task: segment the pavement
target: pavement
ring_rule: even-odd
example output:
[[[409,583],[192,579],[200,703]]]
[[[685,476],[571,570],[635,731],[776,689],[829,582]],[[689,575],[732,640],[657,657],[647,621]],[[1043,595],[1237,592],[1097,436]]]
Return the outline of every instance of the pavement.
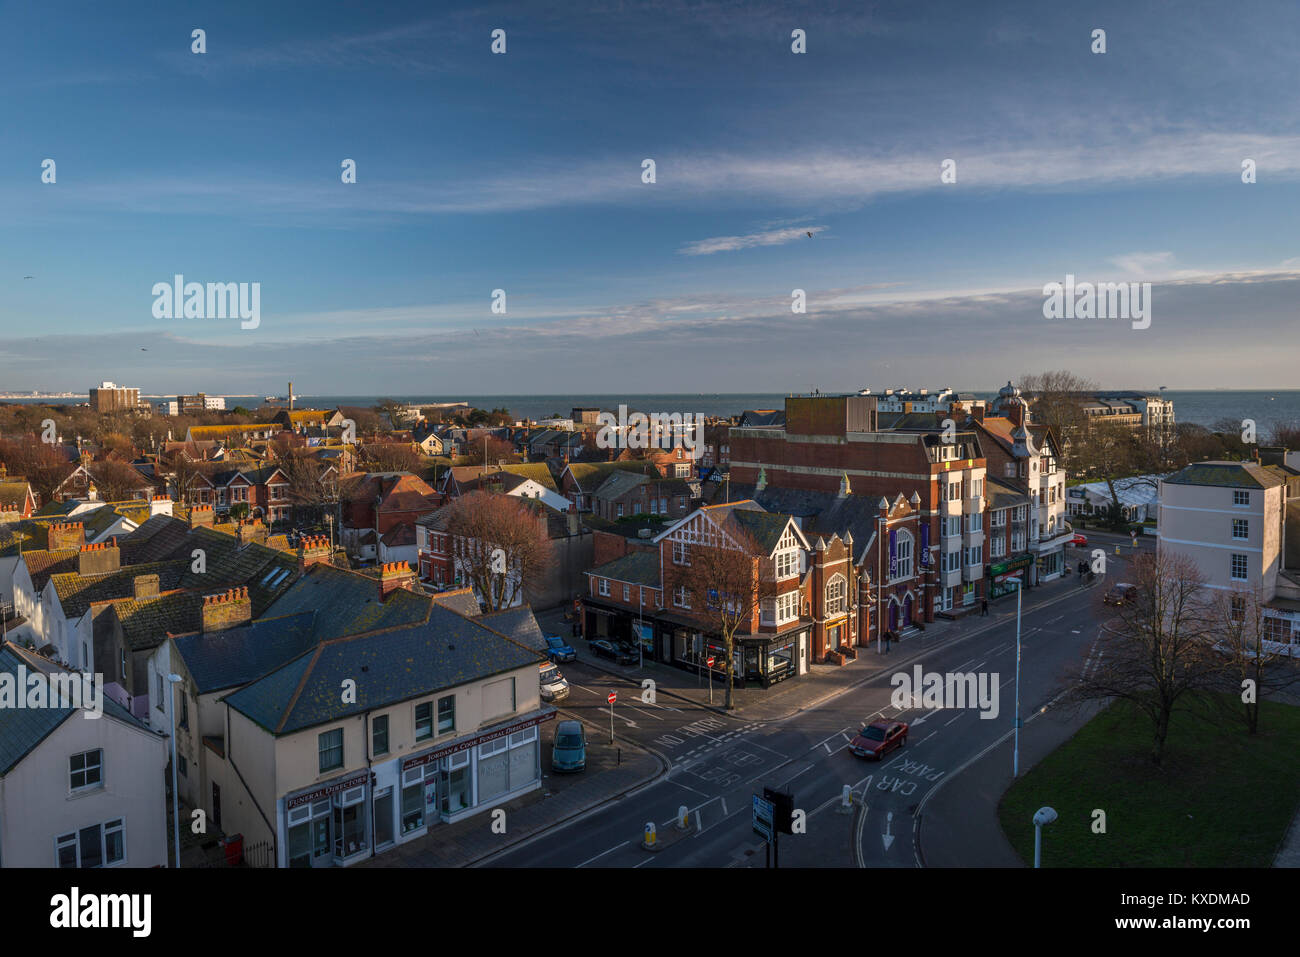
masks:
[[[565,619],[562,607],[535,614],[544,632],[561,634],[577,649],[584,664],[631,681],[654,680],[656,693],[671,696],[717,713],[771,722],[782,720],[817,707],[865,683],[882,672],[896,670],[899,660],[910,658],[1015,616],[1015,596],[1009,595],[991,602],[987,618],[976,612],[955,620],[940,620],[925,626],[925,630],[891,643],[889,653],[878,653],[876,645],[856,649],[859,656],[843,665],[812,664],[808,673],[768,687],[733,688],[733,710],[724,711],[725,685],[721,680],[714,680],[711,701],[708,681],[692,671],[649,660],[640,666],[621,667],[585,653],[585,641],[571,638],[571,621]],[[1027,591],[1023,606],[1025,612],[1080,587],[1072,574]]]
[[[1009,732],[943,780],[942,784],[927,796],[918,809],[918,856],[923,867],[1025,867],[1033,863],[1022,860],[1003,833],[998,812],[1001,798],[1014,782],[1013,767],[1014,730]],[[1026,718],[1019,740],[1019,768],[1021,776],[1062,745],[1097,713],[1099,706],[1065,711],[1048,706]]]
[[[486,864],[496,854],[542,838],[546,832],[572,822],[596,808],[606,806],[653,784],[667,772],[667,766],[658,756],[625,740],[612,747],[596,727],[588,727],[587,770],[574,774],[555,774],[550,771],[550,735],[542,734],[542,787],[453,823],[439,823],[423,837],[405,843],[353,865],[360,867],[466,867]],[[504,819],[494,813],[499,809],[505,812]]]

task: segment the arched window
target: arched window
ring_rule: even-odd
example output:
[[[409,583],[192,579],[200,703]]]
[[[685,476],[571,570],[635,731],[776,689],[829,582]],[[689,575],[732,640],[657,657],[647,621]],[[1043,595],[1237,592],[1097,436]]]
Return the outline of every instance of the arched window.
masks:
[[[825,616],[829,616],[843,614],[847,609],[847,586],[845,578],[841,575],[835,575],[830,579],[825,588]]]
[[[913,576],[913,539],[910,533],[899,529],[896,540],[896,560],[897,568],[892,580],[904,580]]]

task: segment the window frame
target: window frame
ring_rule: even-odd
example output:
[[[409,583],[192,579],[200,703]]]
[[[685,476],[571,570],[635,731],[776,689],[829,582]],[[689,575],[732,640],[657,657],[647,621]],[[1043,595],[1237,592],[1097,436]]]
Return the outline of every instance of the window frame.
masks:
[[[69,755],[69,794],[73,795],[85,793],[104,787],[104,757],[102,748],[97,748]],[[78,774],[88,777],[93,768],[96,777],[93,782],[87,781],[78,786],[74,782],[74,778]],[[79,758],[87,759],[82,768],[78,770],[72,767],[72,762]],[[95,763],[91,764],[88,759],[92,755],[97,755]]]
[[[341,726],[318,734],[318,763],[319,773],[323,774],[344,767],[344,730]],[[327,736],[338,734],[337,741],[338,763],[327,766],[325,764],[327,752],[331,752],[335,749],[332,743],[327,748],[326,741]]]

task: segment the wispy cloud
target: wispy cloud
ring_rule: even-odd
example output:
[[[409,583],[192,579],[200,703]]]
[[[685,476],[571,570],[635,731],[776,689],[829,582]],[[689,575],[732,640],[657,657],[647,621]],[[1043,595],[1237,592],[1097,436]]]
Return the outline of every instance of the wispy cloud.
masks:
[[[810,238],[825,230],[827,226],[810,226],[779,229],[744,235],[715,237],[688,243],[678,251],[684,254],[694,256],[708,255],[720,252],[732,251],[760,246],[782,245],[803,238]]]

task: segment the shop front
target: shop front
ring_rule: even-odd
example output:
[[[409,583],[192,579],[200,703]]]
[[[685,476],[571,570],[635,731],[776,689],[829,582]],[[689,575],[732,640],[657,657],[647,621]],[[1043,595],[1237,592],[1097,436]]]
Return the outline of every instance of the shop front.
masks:
[[[530,718],[495,727],[400,761],[401,781],[400,795],[389,812],[398,816],[392,825],[403,842],[426,834],[428,828],[442,821],[454,821],[473,813],[484,805],[534,789],[540,784],[540,724],[554,718],[556,711],[550,710]]]
[[[1029,569],[1035,565],[1034,555],[1026,553],[1003,562],[989,566],[986,573],[988,581],[988,597],[992,600],[1013,593],[1017,587],[1017,582],[1022,587],[1028,583]]]
[[[437,823],[456,820],[541,785],[541,724],[556,717],[551,709],[525,719],[493,727],[426,752],[376,765],[372,770],[351,774],[337,781],[288,795],[283,802],[284,864],[289,867],[345,866],[426,834]]]
[[[371,835],[369,805],[372,776],[368,770],[322,786],[287,796],[284,803],[287,867],[344,866],[369,854]]]

